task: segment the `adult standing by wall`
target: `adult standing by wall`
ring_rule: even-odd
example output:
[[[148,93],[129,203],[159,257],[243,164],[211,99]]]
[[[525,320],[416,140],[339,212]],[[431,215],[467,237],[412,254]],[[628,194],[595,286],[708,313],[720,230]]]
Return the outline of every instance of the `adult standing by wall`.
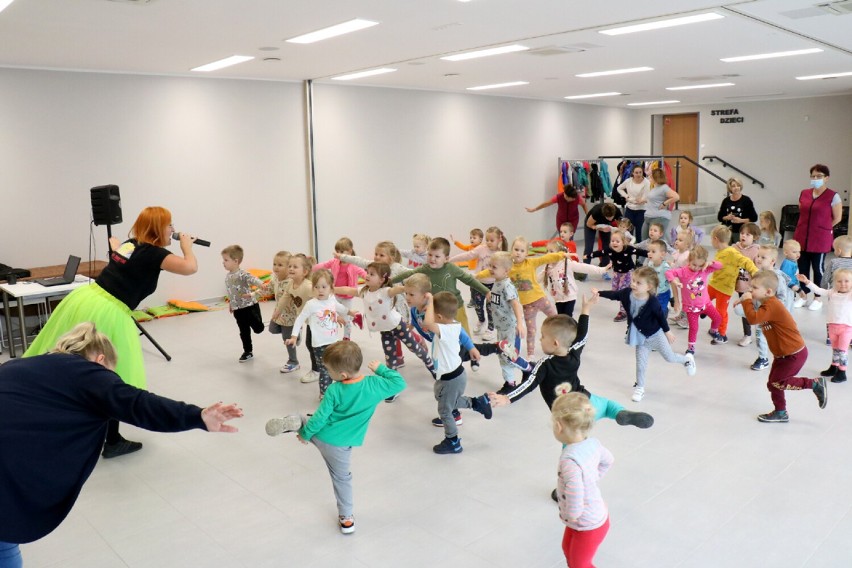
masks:
[[[842,220],[842,200],[839,194],[828,188],[829,168],[822,164],[816,164],[810,170],[810,187],[801,191],[799,198],[799,217],[793,238],[801,245],[801,255],[798,261],[799,272],[808,277],[814,282],[822,282],[825,254],[832,250],[833,238],[833,227]],[[819,310],[822,305],[820,300],[815,297],[808,307],[811,310]],[[801,289],[809,294],[809,289],[803,284]],[[813,270],[813,276],[809,273]]]
[[[185,233],[180,234],[180,246],[183,256],[175,255],[163,247],[171,241],[173,232],[171,212],[161,207],[147,207],[139,215],[130,231],[130,238],[122,243],[115,237],[111,238],[109,262],[93,284],[76,289],[61,302],[23,357],[42,355],[52,349],[59,337],[81,322],[91,321],[107,336],[117,349],[119,357],[116,373],[128,384],[143,390],[146,386],[145,371],[139,334],[131,313],[143,299],[155,291],[161,270],[183,275],[191,275],[197,271],[197,261],[192,250],[193,237]],[[124,439],[119,433],[118,421],[111,419],[102,453],[106,459],[137,451],[143,447],[141,443]]]
[[[615,189],[624,199],[626,203],[624,215],[632,224],[634,228],[634,235],[637,237],[642,234],[646,209],[647,197],[650,190],[650,183],[648,179],[644,177],[644,167],[640,164],[635,164],[631,171],[631,177],[625,180]]]
[[[109,419],[120,420],[149,430],[161,432],[179,432],[198,428],[212,432],[237,432],[236,428],[224,423],[243,414],[236,404],[225,405],[220,402],[204,408],[164,398],[126,384],[112,369],[116,366],[116,351],[106,336],[96,330],[94,324],[87,322],[78,325],[60,339],[50,354],[10,361],[0,367],[0,512],[0,568],[18,568],[22,565],[19,544],[35,541],[50,533],[65,519],[97,463]]]
[[[680,200],[679,194],[672,189],[667,183],[667,179],[664,170],[657,168],[652,171],[651,177],[656,185],[647,193],[647,202],[645,206],[645,216],[640,241],[643,241],[648,238],[648,230],[652,221],[662,221],[665,227],[664,234],[666,234],[671,217],[671,206]]]
[[[573,185],[569,184],[564,189],[563,193],[558,193],[551,198],[532,208],[526,207],[526,211],[531,213],[555,204],[557,205],[556,224],[556,231],[559,232],[563,223],[568,222],[572,224],[575,232],[579,229],[579,208],[582,208],[587,216],[589,211],[584,197]]]
[[[613,227],[622,217],[621,211],[614,203],[604,202],[596,205],[590,210],[586,218],[586,222],[584,226],[584,254],[583,261],[587,263],[591,263],[590,256],[594,249],[595,242],[600,235],[603,252],[609,248],[610,233]],[[607,257],[601,257],[601,265],[607,265],[608,261]]]
[[[747,223],[757,221],[758,216],[751,199],[747,196],[743,194],[743,184],[741,180],[733,177],[728,179],[727,184],[727,195],[723,200],[718,213],[717,218],[719,222],[729,227],[732,231],[731,242],[735,244],[739,239],[740,228]]]

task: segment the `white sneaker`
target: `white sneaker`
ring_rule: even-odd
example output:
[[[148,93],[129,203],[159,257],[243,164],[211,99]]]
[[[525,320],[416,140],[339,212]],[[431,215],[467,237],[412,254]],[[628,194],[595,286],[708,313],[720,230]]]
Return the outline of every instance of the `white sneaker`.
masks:
[[[472,330],[474,334],[480,334],[483,328],[484,324],[484,322],[476,321],[473,326]]]
[[[684,363],[688,376],[694,376],[697,370],[696,363],[693,353],[687,353],[686,356],[687,361]]]
[[[800,308],[806,304],[804,303],[806,303],[804,299],[800,297],[797,297],[792,304],[794,308]]]
[[[482,340],[486,342],[492,342],[496,340],[496,333],[492,330],[486,330],[482,335]]]
[[[808,306],[808,310],[813,311],[817,311],[821,309],[822,307],[822,303],[819,299],[814,299]]]
[[[274,418],[269,420],[265,425],[266,433],[270,436],[277,436],[283,433],[297,431],[301,428],[302,424],[300,416],[294,415],[289,415],[282,418]]]
[[[644,388],[640,387],[635,387],[633,392],[632,399],[635,402],[639,402],[643,399],[644,395]]]
[[[752,337],[747,335],[746,335],[738,342],[738,345],[742,347],[746,347],[752,343]]]
[[[312,370],[301,377],[300,380],[301,383],[309,383],[313,382],[318,381],[319,377],[319,373]]]

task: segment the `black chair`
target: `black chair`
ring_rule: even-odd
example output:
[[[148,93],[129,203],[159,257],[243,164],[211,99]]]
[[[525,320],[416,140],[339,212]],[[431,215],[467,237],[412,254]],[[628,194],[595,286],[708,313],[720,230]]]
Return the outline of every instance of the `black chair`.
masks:
[[[782,208],[781,217],[779,224],[779,231],[783,234],[787,232],[794,232],[799,218],[799,205],[786,205]],[[833,228],[833,238],[848,234],[849,210],[849,206],[842,206],[842,217],[840,222]]]

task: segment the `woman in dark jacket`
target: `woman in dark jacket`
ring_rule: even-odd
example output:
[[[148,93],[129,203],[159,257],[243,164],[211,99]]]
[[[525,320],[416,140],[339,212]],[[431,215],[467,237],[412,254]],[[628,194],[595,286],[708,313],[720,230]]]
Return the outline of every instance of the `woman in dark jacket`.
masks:
[[[243,416],[236,404],[217,403],[205,408],[161,397],[127,384],[112,370],[116,364],[116,351],[107,337],[96,330],[94,324],[87,322],[78,325],[60,339],[50,354],[13,360],[0,367],[0,556],[0,567],[20,567],[22,563],[18,545],[40,539],[55,529],[66,517],[95,466],[106,434],[108,421],[114,419],[157,432],[179,432],[198,428],[212,432],[237,432],[236,428],[225,422]]]
[[[758,215],[750,198],[742,193],[743,187],[742,181],[736,178],[729,178],[727,182],[727,195],[723,200],[718,213],[717,218],[719,222],[729,227],[732,232],[731,243],[736,243],[739,239],[740,228],[747,223],[757,221]]]

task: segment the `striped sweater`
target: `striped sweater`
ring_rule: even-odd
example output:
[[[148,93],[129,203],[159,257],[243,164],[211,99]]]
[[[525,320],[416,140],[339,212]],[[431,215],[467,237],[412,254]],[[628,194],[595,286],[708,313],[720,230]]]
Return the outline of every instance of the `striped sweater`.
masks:
[[[598,482],[610,468],[614,460],[613,455],[596,438],[588,438],[582,442],[566,445],[560,455],[557,489],[560,518],[566,526],[579,531],[593,530],[603,525],[608,517],[608,510],[598,487]]]

